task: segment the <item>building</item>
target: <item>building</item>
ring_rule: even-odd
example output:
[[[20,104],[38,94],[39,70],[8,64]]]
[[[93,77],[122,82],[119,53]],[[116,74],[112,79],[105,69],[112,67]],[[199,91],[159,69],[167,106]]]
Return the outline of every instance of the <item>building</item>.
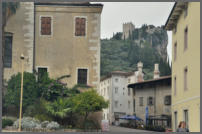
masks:
[[[160,77],[159,74],[158,68],[158,64],[155,64],[154,79],[151,80],[147,80],[140,82],[133,83],[128,85],[128,87],[133,89],[133,97],[134,101],[133,102],[135,115],[140,118],[148,125],[155,125],[160,126],[171,127],[171,76],[166,76]],[[146,120],[146,109],[148,109],[148,117]]]
[[[103,6],[102,4],[91,4],[87,2],[78,3],[74,2],[49,2],[51,3],[41,2],[36,3],[30,2],[20,2],[20,6],[17,10],[16,14],[12,16],[8,21],[5,30],[7,33],[6,40],[6,44],[4,74],[4,79],[7,80],[14,74],[21,72],[21,64],[20,55],[25,54],[25,71],[30,72],[38,72],[39,74],[43,72],[48,72],[50,77],[55,79],[62,76],[69,75],[71,76],[69,78],[65,78],[61,81],[68,84],[69,88],[77,84],[84,84],[98,88],[100,79],[100,28],[101,14]]]
[[[130,23],[124,23],[123,26],[123,30],[122,39],[126,39],[130,38],[131,35],[132,37],[132,33],[135,28],[135,27],[132,22],[128,22]]]
[[[166,30],[172,31],[172,90],[172,122],[173,126],[172,127],[174,131],[175,131],[180,121],[185,121],[187,126],[191,132],[200,132],[200,2],[176,2],[169,16],[165,25]]]
[[[112,72],[106,76],[102,78],[101,77],[100,85],[100,89],[99,94],[103,96],[105,100],[108,100],[109,102],[109,106],[108,108],[103,110],[103,119],[108,120],[109,120],[110,124],[115,123],[119,123],[122,121],[118,119],[124,115],[133,115],[133,92],[131,88],[127,88],[127,85],[138,81],[143,81],[143,75],[144,75],[142,71],[143,64],[140,62],[138,64],[138,71],[132,72],[128,72],[116,71]]]

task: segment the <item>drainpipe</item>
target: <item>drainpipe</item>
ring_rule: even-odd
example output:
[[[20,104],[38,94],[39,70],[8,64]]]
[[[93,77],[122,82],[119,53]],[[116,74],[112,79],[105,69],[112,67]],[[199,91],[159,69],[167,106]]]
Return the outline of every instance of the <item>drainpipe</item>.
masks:
[[[34,34],[33,47],[33,72],[35,72],[35,32],[36,22],[35,24],[36,20],[35,22],[36,18],[36,7],[34,2]]]

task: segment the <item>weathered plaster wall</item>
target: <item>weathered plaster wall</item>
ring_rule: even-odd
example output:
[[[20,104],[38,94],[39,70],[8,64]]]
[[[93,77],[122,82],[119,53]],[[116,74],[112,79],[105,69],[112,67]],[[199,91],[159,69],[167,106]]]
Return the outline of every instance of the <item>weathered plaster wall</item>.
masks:
[[[34,4],[31,2],[21,2],[19,7],[16,12],[16,14],[10,17],[5,28],[5,31],[8,32],[13,33],[12,54],[12,68],[4,68],[4,79],[8,80],[11,76],[12,75],[17,73],[20,72],[22,67],[20,57],[22,53],[23,53],[25,57],[24,69],[28,72],[32,72],[33,70],[33,50],[34,30]]]
[[[100,20],[101,8],[83,7],[54,6],[40,6],[36,5],[36,31],[35,35],[36,39],[36,68],[42,66],[47,68],[51,78],[56,78],[61,76],[70,74],[72,76],[64,80],[70,87],[74,86],[77,82],[77,68],[88,68],[88,80],[87,84],[92,86],[98,88],[99,84],[100,76]],[[87,33],[85,37],[74,37],[74,22],[76,16],[86,17],[87,23]],[[46,36],[40,35],[40,16],[51,16],[53,24],[52,25],[52,36]]]
[[[144,120],[145,120],[145,109],[147,105],[149,110],[149,115],[163,115],[161,114],[171,115],[171,106],[172,105],[168,106],[164,104],[164,100],[165,96],[170,95],[171,95],[171,86],[162,85],[158,85],[155,87],[144,87],[140,89],[135,89],[135,97],[134,95],[135,101],[135,111],[136,115]],[[154,105],[148,106],[147,102],[147,98],[149,97],[154,97]],[[141,106],[139,105],[140,97],[143,97],[143,106]]]

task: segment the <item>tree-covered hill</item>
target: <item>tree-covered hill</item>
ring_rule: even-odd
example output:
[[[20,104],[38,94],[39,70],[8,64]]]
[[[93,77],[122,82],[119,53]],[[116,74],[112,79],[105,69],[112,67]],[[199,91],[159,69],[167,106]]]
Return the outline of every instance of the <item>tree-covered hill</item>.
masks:
[[[122,33],[117,33],[110,39],[105,39],[101,40],[101,76],[103,76],[112,71],[116,71],[117,70],[129,72],[129,71],[133,71],[137,70],[137,64],[139,61],[143,62],[143,70],[145,73],[145,79],[150,79],[153,77],[154,65],[155,63],[159,63],[160,74],[161,76],[168,75],[171,73],[171,69],[168,62],[167,61],[167,54],[166,50],[167,44],[167,39],[168,39],[166,31],[161,27],[157,27],[144,25],[140,28],[134,30],[132,35],[130,35],[130,38],[126,40],[121,40]]]

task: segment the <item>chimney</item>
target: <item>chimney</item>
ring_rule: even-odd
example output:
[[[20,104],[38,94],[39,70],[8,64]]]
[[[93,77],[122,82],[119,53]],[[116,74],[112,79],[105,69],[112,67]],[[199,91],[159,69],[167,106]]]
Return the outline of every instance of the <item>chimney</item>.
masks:
[[[155,79],[160,77],[159,66],[159,64],[154,64],[154,74],[153,78]]]
[[[143,63],[142,62],[138,62],[137,66],[138,68],[137,81],[137,82],[141,82],[145,80],[143,78],[144,76],[144,75],[142,71],[143,65]]]
[[[141,61],[139,63],[138,61],[137,68],[138,66],[138,71],[141,72],[142,72],[143,64]]]

